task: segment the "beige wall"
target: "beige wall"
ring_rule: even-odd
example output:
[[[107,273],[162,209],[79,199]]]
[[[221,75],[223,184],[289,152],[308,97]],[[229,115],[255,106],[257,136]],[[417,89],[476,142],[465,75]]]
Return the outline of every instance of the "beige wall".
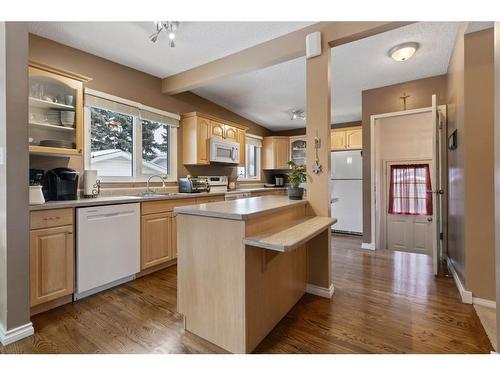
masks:
[[[494,59],[493,28],[464,35],[465,24],[459,31],[448,73],[448,134],[457,129],[458,139],[458,149],[449,152],[449,243],[448,250],[449,256],[466,289],[472,292],[473,296],[495,301],[494,235],[494,159]]]
[[[466,288],[473,292],[474,296],[495,301],[494,210],[494,152],[494,40],[493,28],[484,30],[466,35],[464,43],[464,64],[465,68],[464,85],[464,124],[464,144],[465,154],[464,160],[465,182],[465,268],[466,272],[465,276]]]
[[[240,116],[190,92],[186,92],[172,96],[161,94],[161,79],[125,66],[35,35],[29,34],[29,56],[30,60],[65,70],[81,74],[93,78],[85,86],[93,89],[139,102],[149,106],[180,114],[193,111],[203,112],[235,122],[248,127],[250,133],[262,136],[269,135],[271,132],[255,123]],[[178,176],[182,177],[188,174],[196,175],[208,174],[206,175],[231,174],[236,175],[235,168],[221,167],[185,167],[182,163],[182,127],[178,133]],[[40,157],[31,157],[32,166],[61,166],[60,163],[65,163],[69,166],[80,170],[84,167],[82,158],[74,158],[68,159]]]
[[[28,39],[27,23],[7,22],[0,25],[0,85],[0,153],[0,226],[0,329],[9,330],[29,323],[29,253],[28,187],[27,181],[28,171],[28,115],[27,111],[28,105],[27,59]]]
[[[449,63],[447,88],[448,136],[457,130],[458,142],[458,148],[448,152],[448,166],[449,170],[448,193],[449,212],[448,221],[448,255],[463,283],[465,282],[465,250],[464,227],[464,150],[464,55],[464,32],[467,25],[462,25],[458,33],[453,52]]]
[[[494,30],[494,53],[495,77],[494,100],[495,111],[494,115],[495,119],[494,133],[495,147],[495,199],[495,225],[496,237],[495,241],[496,253],[496,300],[500,302],[500,22],[496,22]],[[496,308],[497,321],[496,326],[500,328],[500,308]],[[500,343],[500,329],[496,329],[497,339],[497,343]]]
[[[363,137],[363,242],[368,243],[372,242],[371,235],[371,195],[370,188],[371,184],[370,163],[371,148],[370,139],[370,115],[402,111],[403,109],[403,104],[400,98],[405,91],[410,96],[407,101],[407,109],[413,109],[427,107],[431,107],[431,98],[433,94],[437,95],[438,105],[446,103],[446,75],[442,75],[369,90],[362,91],[362,115]]]

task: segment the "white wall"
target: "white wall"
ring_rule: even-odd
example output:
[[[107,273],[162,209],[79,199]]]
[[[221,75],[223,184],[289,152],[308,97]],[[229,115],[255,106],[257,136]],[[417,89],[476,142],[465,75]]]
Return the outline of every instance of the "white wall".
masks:
[[[391,117],[380,118],[375,120],[375,174],[376,198],[376,218],[377,248],[385,243],[386,231],[385,221],[386,205],[386,166],[387,162],[402,161],[408,161],[431,160],[433,151],[433,128],[432,113],[430,112]],[[434,187],[434,181],[432,183]]]

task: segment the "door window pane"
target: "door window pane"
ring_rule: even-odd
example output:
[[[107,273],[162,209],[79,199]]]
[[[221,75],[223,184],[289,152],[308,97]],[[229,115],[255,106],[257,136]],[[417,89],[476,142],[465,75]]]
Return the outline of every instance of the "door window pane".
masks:
[[[389,197],[389,214],[414,215],[432,215],[432,193],[430,193],[431,187],[429,164],[417,164],[415,165],[392,165],[391,169]]]
[[[91,155],[90,164],[91,168],[97,170],[99,176],[110,176],[131,177],[133,174],[133,117],[116,112],[93,107],[91,109]]]
[[[144,120],[142,122],[142,158],[141,175],[168,174],[169,170],[169,126],[161,123]]]

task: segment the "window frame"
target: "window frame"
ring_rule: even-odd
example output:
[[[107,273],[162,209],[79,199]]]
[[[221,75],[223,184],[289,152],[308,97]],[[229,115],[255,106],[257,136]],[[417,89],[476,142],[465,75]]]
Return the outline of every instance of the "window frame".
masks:
[[[150,176],[141,174],[142,164],[138,161],[142,161],[142,119],[138,116],[131,116],[133,119],[133,145],[132,176],[99,176],[100,180],[105,183],[127,183],[146,182]],[[169,168],[169,174],[160,173],[165,177],[165,182],[177,182],[177,127],[165,124],[169,126]],[[88,106],[84,106],[84,146],[83,153],[85,169],[91,169],[91,111]]]
[[[237,181],[244,182],[260,182],[262,175],[262,163],[261,165],[262,157],[262,146],[255,146],[258,150],[256,160],[256,165],[257,175],[254,177],[248,177],[248,172],[249,168],[248,165],[248,161],[247,142],[247,138],[254,138],[262,141],[262,137],[250,134],[245,134],[245,166],[244,164],[245,171],[245,177],[238,177]],[[237,166],[240,167],[242,166]]]

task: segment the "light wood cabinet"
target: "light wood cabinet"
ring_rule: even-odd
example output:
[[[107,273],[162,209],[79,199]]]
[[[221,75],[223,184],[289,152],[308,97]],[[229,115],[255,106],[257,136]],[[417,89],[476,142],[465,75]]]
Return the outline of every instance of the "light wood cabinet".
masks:
[[[275,195],[287,195],[287,190],[285,189],[281,189],[283,190],[278,190],[260,191],[256,191],[251,193],[251,196],[254,197],[262,196]]]
[[[29,146],[29,153],[38,154],[61,156],[81,155],[83,147],[83,82],[88,82],[90,78],[57,69],[30,61],[29,68],[29,117],[28,121],[29,137],[32,141]],[[64,141],[67,145],[59,147],[43,143],[48,140]]]
[[[227,125],[225,125],[224,128],[224,137],[227,141],[228,140],[235,142],[238,142],[238,129],[234,127]]]
[[[346,142],[345,141],[345,131],[338,131],[332,130],[331,133],[331,149],[334,150],[345,149]]]
[[[74,290],[74,236],[73,224],[60,226],[52,226],[60,220],[66,220],[66,211],[73,212],[71,208],[63,210],[52,210],[59,212],[44,211],[40,211],[32,213],[31,222],[37,224],[37,229],[30,230],[30,307],[36,306],[73,294]],[[44,215],[48,218],[56,218],[52,221],[48,220],[46,226],[42,228],[40,224],[40,217]]]
[[[212,137],[217,137],[224,138],[225,131],[224,128],[225,128],[224,124],[221,123],[216,121],[210,121],[210,125],[211,129],[210,133]]]
[[[289,137],[277,136],[273,136],[271,137],[264,137],[263,142],[263,164],[263,169],[288,169],[288,162],[290,159],[290,144]]]
[[[209,115],[196,112],[191,112],[182,115],[181,118],[183,153],[183,164],[190,165],[205,165],[210,163],[209,159],[209,139],[212,137],[217,137],[240,143],[240,163],[244,163],[244,141],[247,128],[243,126]]]
[[[331,147],[332,151],[345,150],[353,150],[362,149],[362,129],[360,125],[359,127],[355,127],[334,129],[331,132]]]
[[[246,160],[246,131],[241,129],[238,129],[238,141],[240,145],[240,165],[243,165],[244,167]]]
[[[146,202],[141,202],[141,271],[147,270],[156,266],[160,266],[177,258],[176,223],[176,216],[173,211],[175,207],[187,205],[215,202],[225,200],[222,194],[217,196],[208,196],[175,200],[165,200]]]
[[[350,149],[362,149],[362,130],[360,127],[359,129],[355,129],[346,131],[346,138],[347,148]]]
[[[174,244],[175,226],[175,217],[173,212],[164,212],[162,213],[143,215],[141,218],[141,270],[161,264],[173,259],[177,256]]]

